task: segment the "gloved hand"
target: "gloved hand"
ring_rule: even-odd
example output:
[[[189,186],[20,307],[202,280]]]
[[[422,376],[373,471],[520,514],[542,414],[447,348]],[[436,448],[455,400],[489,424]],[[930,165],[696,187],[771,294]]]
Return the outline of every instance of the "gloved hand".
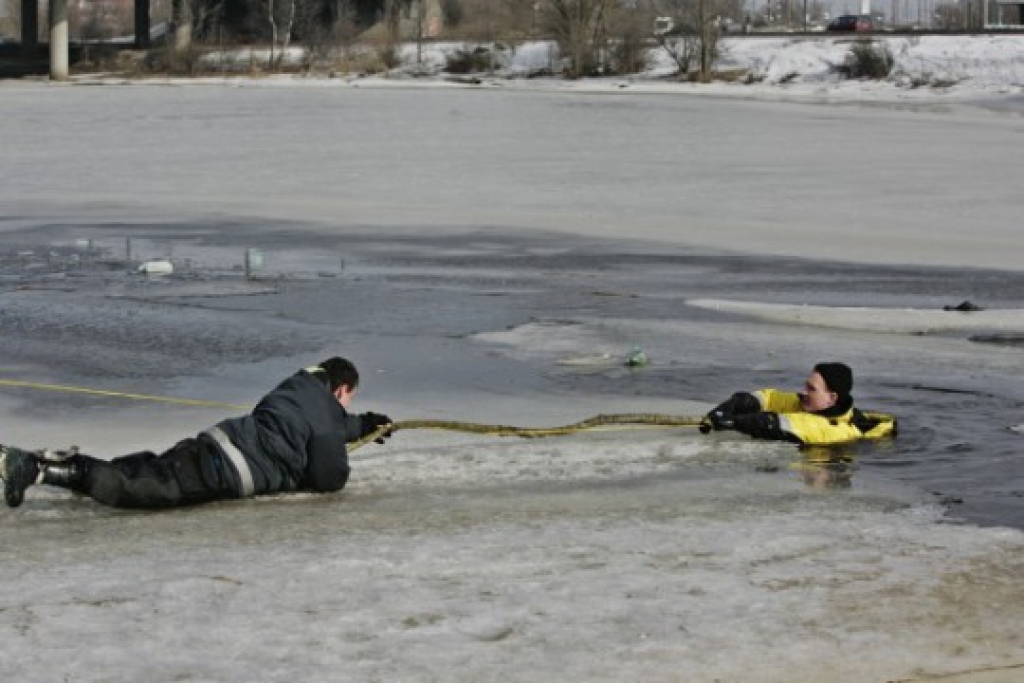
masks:
[[[760,400],[749,392],[736,392],[728,399],[716,407],[706,415],[699,425],[700,431],[705,434],[716,431],[736,429],[735,420],[738,416],[760,411]]]
[[[733,429],[735,428],[734,417],[725,414],[722,410],[715,409],[707,414],[699,424],[700,433],[707,434],[713,431],[719,431]]]
[[[785,439],[786,435],[781,429],[778,414],[771,412],[759,412],[753,414],[737,416],[735,420],[735,429],[754,438],[763,439]]]
[[[364,438],[375,432],[380,428],[393,424],[393,420],[386,415],[372,412],[367,412],[360,415],[361,431],[360,438]],[[385,439],[391,436],[391,432],[389,429],[373,441],[379,444],[383,444]]]

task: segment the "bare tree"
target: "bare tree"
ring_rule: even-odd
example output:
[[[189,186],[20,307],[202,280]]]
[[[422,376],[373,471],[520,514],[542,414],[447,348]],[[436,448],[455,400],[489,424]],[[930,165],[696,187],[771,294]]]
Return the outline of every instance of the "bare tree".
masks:
[[[356,0],[335,0],[334,5],[334,13],[332,23],[332,33],[340,44],[346,47],[350,45],[358,33]]]
[[[514,44],[536,34],[537,17],[542,0],[440,0],[444,24],[444,34],[449,37],[481,42]]]
[[[381,23],[383,27],[383,43],[380,50],[380,56],[386,68],[390,69],[398,65],[400,61],[398,47],[400,40],[400,17],[403,0],[383,0],[383,10],[381,18]]]
[[[163,49],[149,51],[145,61],[145,67],[156,71],[167,70],[173,73],[180,73],[194,75],[208,67],[209,63],[204,60],[205,49],[200,43],[210,44],[220,40],[225,0],[173,0],[169,3],[156,3],[156,10],[170,19],[173,27],[172,38]]]
[[[318,63],[323,64],[328,62],[339,50],[346,55],[358,32],[355,0],[333,0],[324,4],[302,3],[296,21],[296,35],[305,48],[305,68],[311,69]]]
[[[197,40],[207,43],[215,43],[219,38],[225,5],[225,0],[188,0],[189,8],[189,15],[192,19],[193,35]]]
[[[0,16],[0,36],[9,36],[20,35],[22,22],[21,23],[22,2],[19,0],[9,0],[6,4],[6,12]]]
[[[278,69],[288,49],[296,19],[298,0],[266,0],[267,16],[271,31],[271,41],[269,63],[270,69]]]
[[[324,42],[330,34],[332,19],[322,0],[266,0],[267,20],[271,33],[271,47],[269,65],[272,69],[279,69],[289,49],[292,40],[298,33],[305,40],[316,44]],[[339,2],[337,8],[352,7],[351,3]],[[307,45],[305,63],[309,63],[309,49]]]
[[[412,33],[416,43],[417,49],[416,64],[422,64],[423,58],[423,43],[426,38],[438,37],[442,28],[444,12],[439,0],[407,0],[407,11],[410,21]]]
[[[602,54],[607,33],[607,22],[616,4],[615,0],[546,0],[545,25],[559,46],[563,56],[568,59],[568,68],[567,75],[572,78],[578,78],[600,71]]]
[[[656,40],[675,62],[681,75],[689,74],[694,65],[698,68],[698,78],[703,81],[710,80],[712,67],[719,54],[722,16],[731,16],[737,12],[737,0],[656,0],[656,8],[660,16],[671,17],[671,30],[655,32]]]
[[[609,73],[618,74],[631,74],[638,73],[646,69],[649,63],[649,39],[651,35],[651,28],[654,24],[654,16],[648,8],[638,3],[633,7],[621,7],[610,16],[606,22],[608,38],[606,67]]]
[[[656,33],[655,38],[659,45],[669,56],[673,60],[680,75],[685,75],[689,73],[691,68],[698,59],[700,52],[700,38],[698,33],[686,27]]]
[[[937,4],[934,9],[934,15],[938,28],[948,30],[960,30],[965,29],[968,25],[968,15],[960,4],[951,2],[952,3]]]

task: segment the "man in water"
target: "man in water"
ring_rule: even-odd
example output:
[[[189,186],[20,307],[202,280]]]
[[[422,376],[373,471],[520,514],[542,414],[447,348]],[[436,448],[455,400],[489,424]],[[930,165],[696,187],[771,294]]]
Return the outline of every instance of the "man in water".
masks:
[[[866,415],[854,407],[852,394],[853,378],[851,369],[843,363],[827,362],[816,364],[805,382],[803,393],[785,392],[773,389],[737,393],[707,414],[701,423],[700,430],[704,433],[723,430],[735,430],[758,439],[784,440],[806,445],[827,445],[845,443],[865,438],[875,438],[894,434],[896,422]]]
[[[159,456],[150,451],[127,455],[108,461],[77,453],[57,462],[14,447],[0,445],[0,470],[7,506],[16,507],[22,503],[25,491],[34,484],[48,484],[81,493],[109,506],[129,508],[163,508],[290,491],[334,492],[344,488],[350,471],[345,443],[379,432],[381,444],[392,419],[378,413],[348,414],[349,406],[360,380],[355,366],[345,358],[333,357],[319,364],[300,370],[263,397],[250,414],[226,420],[192,438],[186,438]]]

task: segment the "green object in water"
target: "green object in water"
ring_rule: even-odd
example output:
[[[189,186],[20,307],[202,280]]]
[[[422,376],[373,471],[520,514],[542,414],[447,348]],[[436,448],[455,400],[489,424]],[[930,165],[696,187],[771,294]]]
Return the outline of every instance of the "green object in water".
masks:
[[[634,347],[628,356],[625,364],[630,367],[637,367],[646,365],[648,362],[647,354],[639,347]]]

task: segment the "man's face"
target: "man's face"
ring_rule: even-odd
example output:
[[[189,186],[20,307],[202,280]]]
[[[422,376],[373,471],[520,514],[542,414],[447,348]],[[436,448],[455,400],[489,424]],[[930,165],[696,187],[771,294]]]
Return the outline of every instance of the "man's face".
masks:
[[[356,393],[356,389],[351,388],[347,385],[341,385],[335,390],[334,395],[341,406],[347,410],[348,410],[352,399]]]
[[[805,382],[804,391],[800,396],[803,409],[809,412],[817,412],[833,407],[836,403],[838,399],[838,394],[829,390],[822,376],[816,372],[812,372]]]

